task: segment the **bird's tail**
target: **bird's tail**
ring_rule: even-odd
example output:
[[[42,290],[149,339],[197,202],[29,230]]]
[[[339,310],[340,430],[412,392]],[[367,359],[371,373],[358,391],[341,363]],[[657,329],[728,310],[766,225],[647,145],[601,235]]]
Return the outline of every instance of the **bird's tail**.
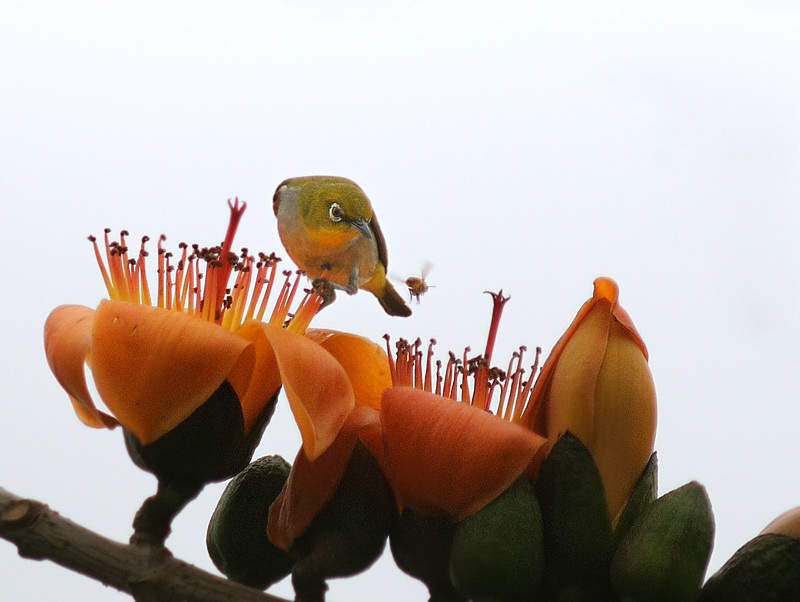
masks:
[[[411,310],[400,295],[386,278],[384,274],[379,273],[360,287],[374,294],[387,314],[394,316],[407,317],[411,315]]]

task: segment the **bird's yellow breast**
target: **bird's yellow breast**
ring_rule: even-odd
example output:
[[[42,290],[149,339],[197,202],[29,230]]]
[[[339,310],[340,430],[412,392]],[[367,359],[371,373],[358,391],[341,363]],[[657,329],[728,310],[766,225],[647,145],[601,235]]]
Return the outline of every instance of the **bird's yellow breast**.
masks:
[[[303,226],[303,236],[307,239],[308,243],[318,245],[333,247],[337,247],[348,243],[359,235],[357,231],[351,228],[311,227]]]

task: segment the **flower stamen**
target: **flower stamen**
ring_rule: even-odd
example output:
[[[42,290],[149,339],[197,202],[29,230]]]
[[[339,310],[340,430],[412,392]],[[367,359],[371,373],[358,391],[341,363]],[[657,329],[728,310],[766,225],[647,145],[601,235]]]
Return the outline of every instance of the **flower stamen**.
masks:
[[[298,333],[305,333],[312,319],[321,308],[325,301],[323,297],[318,294],[312,289],[304,289],[306,294],[301,301],[299,306],[286,329]]]
[[[142,303],[148,305],[152,304],[149,287],[147,282],[145,266],[145,259],[149,254],[146,250],[145,246],[149,240],[149,236],[142,236],[139,255],[136,266],[137,280],[140,285]]]
[[[146,274],[147,236],[142,237],[137,259],[129,259],[126,243],[127,231],[121,231],[119,242],[109,240],[110,229],[104,229],[105,262],[95,236],[89,237],[109,298],[181,312],[219,325],[228,330],[234,331],[246,321],[255,318],[260,321],[264,316],[275,281],[279,258],[273,254],[259,254],[258,262],[245,248],[238,257],[230,251],[235,233],[247,205],[237,199],[229,201],[230,217],[225,239],[220,247],[204,248],[180,242],[181,255],[176,267],[171,264],[172,253],[164,250],[165,235],[160,235],[157,244],[157,292],[153,300]],[[316,293],[308,292],[293,315],[290,310],[299,285],[300,271],[291,283],[292,272],[288,271],[270,319],[271,323],[284,326],[288,319],[293,331],[303,334],[324,301]],[[233,286],[227,289],[232,271],[236,273]]]
[[[506,372],[491,366],[489,359],[493,349],[504,304],[510,299],[501,293],[491,293],[493,300],[493,311],[485,354],[469,358],[470,347],[464,348],[461,359],[450,351],[442,376],[442,361],[437,358],[434,386],[433,360],[435,340],[431,339],[423,362],[420,338],[411,344],[405,339],[399,339],[395,346],[395,353],[391,353],[391,339],[387,333],[384,337],[393,386],[409,386],[476,406],[490,412],[497,389],[496,415],[508,421],[519,422],[522,414],[531,400],[532,386],[538,371],[541,348],[537,347],[534,362],[530,369],[530,377],[525,381],[526,370],[523,366],[523,359],[527,348],[523,346],[513,353]]]
[[[92,243],[97,263],[101,273],[109,297],[113,299],[115,290],[105,266],[105,262],[102,259],[96,237],[91,234],[87,239]]]
[[[257,320],[261,321],[265,312],[268,299],[271,293],[277,271],[277,263],[281,260],[273,253],[268,256],[264,254],[259,255],[259,261],[257,265],[257,272],[256,285],[246,317],[246,319],[250,319],[254,317],[256,304],[266,281],[267,287],[266,291],[259,304],[257,314],[255,314]],[[271,271],[267,277],[268,268]]]

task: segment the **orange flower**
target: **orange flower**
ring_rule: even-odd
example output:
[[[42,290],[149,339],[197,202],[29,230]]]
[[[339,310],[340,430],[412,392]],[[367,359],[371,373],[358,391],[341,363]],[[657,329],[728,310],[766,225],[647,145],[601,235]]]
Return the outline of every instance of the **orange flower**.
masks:
[[[346,333],[333,333],[311,330],[307,335],[325,349],[336,354],[353,387],[355,404],[335,439],[325,452],[315,458],[308,455],[304,449],[300,449],[293,464],[289,478],[283,490],[270,508],[268,531],[272,543],[287,551],[292,542],[306,531],[316,516],[333,496],[338,487],[357,442],[362,439],[371,451],[379,448],[380,434],[379,410],[382,391],[391,385],[389,366],[384,352],[381,347],[361,337]]]
[[[356,575],[369,567],[383,551],[396,510],[389,485],[375,457],[362,442],[373,448],[380,439],[378,413],[372,406],[379,402],[380,397],[357,395],[357,403],[334,441],[325,452],[315,459],[310,459],[302,449],[298,452],[284,487],[270,507],[267,528],[268,537],[276,547],[289,552],[293,560],[292,580],[297,600],[323,600],[327,578]],[[354,390],[366,392],[374,391],[376,384],[389,385],[387,363],[383,361],[376,364],[370,379],[354,379]],[[382,352],[379,347],[362,341],[356,345],[369,355]],[[363,363],[357,371],[367,377]]]
[[[481,509],[504,491],[525,472],[531,476],[537,471],[546,448],[544,439],[520,425],[493,415],[479,407],[411,387],[395,387],[386,391],[382,399],[381,422],[383,437],[384,469],[396,495],[403,504],[427,515],[446,515],[458,521]]]
[[[434,340],[429,346],[424,363],[419,340],[412,346],[401,340],[397,347],[396,361],[392,362],[393,388],[384,392],[381,405],[382,461],[385,472],[399,500],[411,508],[426,514],[443,515],[460,520],[482,508],[504,491],[523,473],[534,478],[546,450],[545,439],[524,426],[520,418],[530,398],[533,376],[536,372],[539,349],[529,379],[525,380],[522,365],[525,348],[514,354],[506,372],[488,367],[503,305],[509,298],[493,293],[494,308],[487,347],[483,355],[467,360],[467,348],[461,361],[451,354],[442,376],[442,363],[437,361],[435,377],[432,362]]]
[[[290,307],[298,287],[299,275],[291,283],[291,272],[283,272],[286,277],[269,320],[262,322],[276,278],[278,259],[273,255],[254,259],[244,250],[240,258],[231,253],[232,240],[246,204],[235,201],[231,206],[231,219],[223,246],[209,249],[181,245],[182,255],[176,266],[170,265],[171,254],[162,250],[163,235],[158,244],[158,291],[153,300],[145,273],[145,236],[137,259],[129,259],[124,231],[119,242],[110,242],[105,232],[105,260],[93,238],[96,256],[109,295],[94,309],[77,305],[63,305],[50,312],[44,327],[45,352],[51,370],[69,396],[78,417],[88,426],[112,428],[121,423],[144,446],[157,440],[187,419],[226,381],[232,387],[241,406],[245,434],[264,425],[263,412],[282,384],[302,435],[304,448],[310,458],[316,458],[331,444],[356,402],[346,371],[332,354],[303,334],[322,300],[314,294],[307,295],[287,324]],[[87,386],[84,364],[90,368],[97,392],[111,413],[98,409]],[[226,291],[232,271],[236,279],[230,291]]]
[[[532,393],[533,400],[523,416],[523,421],[552,444],[568,430],[588,448],[600,473],[604,486],[610,517],[614,519],[625,504],[653,450],[656,425],[656,404],[654,384],[647,362],[647,350],[630,317],[618,303],[618,286],[610,278],[597,278],[594,283],[594,295],[581,308],[564,335],[559,339],[545,363]]]
[[[313,462],[299,453],[285,490],[271,508],[269,534],[274,543],[286,549],[308,526],[336,489],[357,440],[361,440],[377,459],[401,503],[428,513],[443,514],[460,519],[478,510],[495,498],[523,473],[533,476],[546,450],[544,438],[519,425],[523,410],[531,392],[532,382],[523,380],[522,360],[524,348],[514,355],[507,374],[488,366],[503,304],[508,299],[494,294],[495,305],[487,348],[483,357],[460,361],[452,354],[442,376],[440,361],[434,374],[432,341],[424,361],[418,340],[413,346],[402,340],[397,345],[396,361],[387,352],[382,360],[388,368],[386,376],[372,391],[370,407],[355,407],[335,443],[320,458]],[[497,416],[488,412],[494,392],[498,392]],[[470,392],[470,379],[475,379],[474,391]],[[375,395],[384,389],[379,401]]]

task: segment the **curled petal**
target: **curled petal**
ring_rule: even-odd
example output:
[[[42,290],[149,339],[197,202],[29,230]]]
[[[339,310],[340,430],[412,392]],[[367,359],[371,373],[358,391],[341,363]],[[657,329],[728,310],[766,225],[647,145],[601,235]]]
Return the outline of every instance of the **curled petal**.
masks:
[[[205,402],[226,378],[234,365],[247,350],[252,364],[254,354],[249,342],[212,323],[170,310],[120,301],[103,300],[97,308],[94,323],[90,362],[98,393],[117,418],[144,446],[174,428]]]
[[[408,507],[430,514],[444,514],[459,520],[475,512],[494,499],[530,467],[537,468],[546,450],[546,440],[523,427],[501,419],[478,408],[409,387],[395,387],[384,392],[380,414],[385,456],[382,463],[395,493]]]
[[[370,408],[358,406],[351,412],[333,443],[321,455],[311,462],[302,449],[298,452],[289,477],[282,491],[270,508],[268,528],[269,539],[277,546],[287,551],[291,543],[307,529],[314,518],[335,493],[356,443],[362,432],[379,430],[379,419],[378,412]]]
[[[381,396],[383,390],[392,386],[388,360],[384,349],[370,340],[360,336],[343,332],[315,329],[311,329],[306,332],[307,337],[316,342],[335,357],[342,366],[347,374],[353,387],[356,405],[364,406],[379,409]]]
[[[113,428],[119,424],[113,417],[99,410],[96,406],[87,387],[85,372],[85,363],[89,355],[92,343],[92,330],[95,311],[88,307],[76,305],[62,305],[53,310],[46,319],[44,327],[44,340],[45,352],[48,364],[58,382],[67,392],[77,415],[84,424],[96,428]]]
[[[250,319],[235,331],[236,335],[251,342],[255,351],[255,361],[253,365],[249,365],[244,362],[237,362],[228,376],[228,380],[236,391],[241,403],[243,413],[245,432],[249,432],[251,427],[269,401],[281,385],[281,378],[275,353],[265,334],[259,322]]]
[[[618,323],[623,326],[629,336],[635,343],[647,361],[648,357],[648,351],[631,318],[627,311],[618,304],[619,291],[617,283],[612,279],[605,277],[599,277],[594,282],[594,287],[593,302],[603,297],[612,303],[612,314]]]
[[[280,372],[283,387],[303,439],[303,449],[310,460],[317,459],[333,441],[355,405],[353,388],[343,367],[330,353],[308,338],[269,323],[259,323],[274,352]]]

